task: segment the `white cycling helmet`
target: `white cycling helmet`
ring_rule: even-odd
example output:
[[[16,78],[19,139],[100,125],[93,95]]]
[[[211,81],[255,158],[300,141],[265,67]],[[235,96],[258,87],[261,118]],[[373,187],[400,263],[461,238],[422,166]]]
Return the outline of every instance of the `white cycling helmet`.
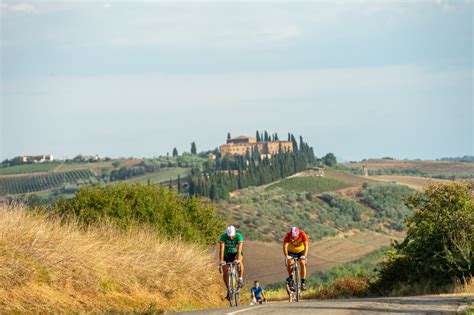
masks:
[[[232,226],[228,226],[226,230],[226,233],[228,237],[232,237],[236,235],[236,231],[235,227],[231,225]]]

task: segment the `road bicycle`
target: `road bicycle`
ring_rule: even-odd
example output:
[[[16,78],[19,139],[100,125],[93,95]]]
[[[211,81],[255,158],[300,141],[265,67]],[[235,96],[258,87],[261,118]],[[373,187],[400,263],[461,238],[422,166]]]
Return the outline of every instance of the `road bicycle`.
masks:
[[[290,253],[289,255],[291,256],[294,262],[293,273],[293,281],[292,288],[290,285],[290,301],[300,302],[301,298],[301,279],[299,261],[298,255],[294,255]]]
[[[240,264],[237,260],[233,262],[229,262],[225,264],[228,268],[228,277],[227,281],[228,287],[227,293],[228,299],[231,307],[240,305],[240,288],[238,279],[238,273]],[[219,270],[222,274],[222,269],[223,265],[219,265]]]

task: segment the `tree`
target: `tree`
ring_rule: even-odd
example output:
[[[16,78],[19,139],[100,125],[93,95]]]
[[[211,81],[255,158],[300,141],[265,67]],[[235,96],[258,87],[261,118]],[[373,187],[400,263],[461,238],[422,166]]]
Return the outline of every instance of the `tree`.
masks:
[[[212,184],[210,188],[209,196],[211,200],[215,200],[217,195],[216,188],[214,184]]]
[[[472,198],[473,182],[465,182],[461,183],[447,183],[431,185],[424,191],[418,192],[407,199],[406,206],[414,211],[414,215],[407,220],[407,227],[406,236],[402,243],[394,243],[387,259],[382,265],[375,288],[382,293],[387,293],[394,289],[419,284],[431,284],[432,288],[449,284],[456,280],[466,284],[471,280],[473,273],[474,249],[474,202]]]
[[[195,142],[192,142],[191,145],[191,154],[197,154],[197,150]]]
[[[227,135],[227,140],[230,140],[231,139],[231,135],[229,131]]]
[[[332,153],[327,153],[322,159],[324,164],[327,166],[332,167],[332,166],[336,165],[337,161],[335,155]]]
[[[261,139],[259,131],[257,129],[256,134],[256,140],[257,142],[261,142],[262,139]]]
[[[176,148],[174,148],[172,154],[173,157],[177,157],[178,156],[178,152]]]

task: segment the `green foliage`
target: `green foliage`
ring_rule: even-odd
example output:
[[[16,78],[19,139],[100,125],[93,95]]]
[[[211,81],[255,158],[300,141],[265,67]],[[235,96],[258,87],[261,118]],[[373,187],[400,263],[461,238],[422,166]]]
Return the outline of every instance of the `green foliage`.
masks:
[[[472,198],[473,182],[432,185],[423,192],[418,192],[410,197],[407,202],[408,209],[416,210],[414,215],[407,220],[407,235],[403,242],[395,244],[383,265],[378,279],[373,288],[380,293],[388,293],[398,287],[415,285],[421,283],[430,283],[434,286],[441,286],[457,280],[466,283],[471,279],[473,273],[474,249],[474,202]]]
[[[354,221],[356,222],[361,221],[361,217],[363,210],[358,203],[352,200],[347,200],[335,195],[325,194],[320,198],[325,201],[330,205],[332,209],[337,209],[338,215],[338,219],[343,218],[347,218],[347,221]]]
[[[363,191],[361,196],[363,201],[372,208],[376,210],[375,217],[380,218],[388,218],[393,222],[402,223],[406,217],[412,213],[410,209],[406,206],[404,202],[407,197],[414,193],[414,190],[406,186],[394,184],[379,184],[368,187]],[[402,225],[398,224],[391,227],[400,230],[404,229]]]
[[[331,167],[336,165],[337,163],[336,156],[332,153],[327,153],[322,159],[324,165]]]
[[[304,177],[296,177],[283,180],[277,183],[272,185],[267,188],[268,190],[276,188],[279,188],[290,191],[294,191],[314,193],[319,193],[331,191],[336,190],[349,186],[340,181],[325,177],[309,176]]]
[[[85,224],[91,224],[101,220],[109,220],[124,228],[137,224],[149,224],[158,232],[168,238],[180,237],[185,240],[202,244],[209,244],[214,242],[223,227],[222,221],[216,217],[213,205],[197,197],[188,198],[177,194],[174,190],[148,185],[137,184],[131,185],[120,183],[118,185],[112,186],[83,187],[71,200],[60,200],[56,203],[54,208],[56,212],[65,217],[71,216],[76,217]]]
[[[85,169],[77,170],[40,175],[5,177],[0,177],[0,195],[13,194],[19,194],[44,190],[59,188],[68,183],[77,185],[94,183],[95,175],[91,170]]]
[[[46,162],[42,163],[32,164],[19,165],[7,167],[1,167],[0,170],[0,175],[21,174],[25,173],[46,172],[50,171],[60,164],[58,163],[60,162]]]

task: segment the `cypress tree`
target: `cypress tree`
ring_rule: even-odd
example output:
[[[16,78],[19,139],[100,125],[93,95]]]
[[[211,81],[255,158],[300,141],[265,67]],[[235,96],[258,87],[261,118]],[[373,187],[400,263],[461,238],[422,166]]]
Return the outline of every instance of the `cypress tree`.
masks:
[[[261,142],[261,140],[260,135],[258,129],[256,132],[256,140],[257,142]]]
[[[196,144],[197,143],[193,142],[191,144],[191,154],[197,154],[197,151]]]
[[[211,200],[215,200],[217,195],[216,190],[216,188],[214,184],[211,184],[210,190],[209,193],[209,197]]]
[[[176,148],[173,148],[172,156],[175,157],[177,157],[178,156],[178,152]]]
[[[231,139],[231,135],[229,131],[227,135],[227,140]]]

